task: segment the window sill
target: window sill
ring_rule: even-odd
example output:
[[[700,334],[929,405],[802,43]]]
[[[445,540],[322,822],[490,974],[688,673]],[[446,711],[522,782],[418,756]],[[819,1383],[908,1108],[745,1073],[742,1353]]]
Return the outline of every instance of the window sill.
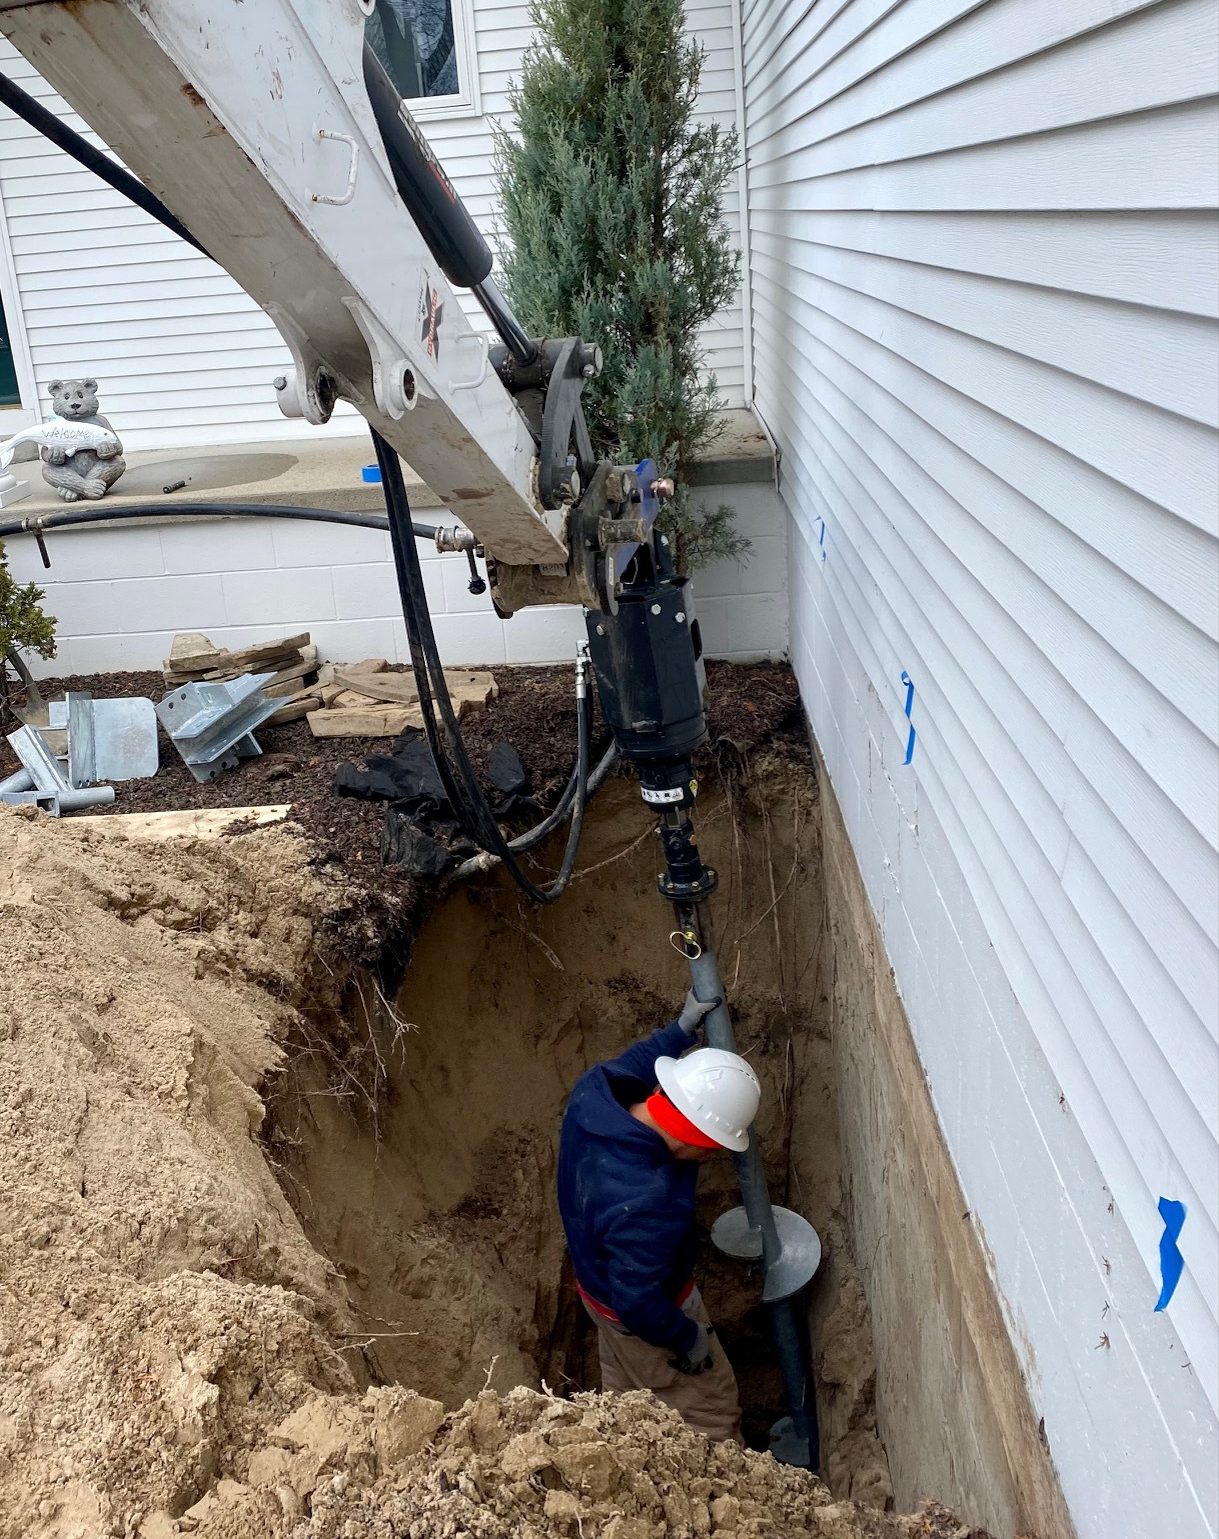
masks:
[[[424,98],[415,102],[407,101],[405,105],[413,120],[422,125],[439,122],[474,119],[482,116],[480,103],[466,100],[438,103],[430,103]]]

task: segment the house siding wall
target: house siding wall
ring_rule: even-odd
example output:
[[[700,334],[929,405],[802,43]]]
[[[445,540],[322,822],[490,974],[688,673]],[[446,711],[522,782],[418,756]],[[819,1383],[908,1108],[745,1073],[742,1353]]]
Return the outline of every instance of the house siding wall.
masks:
[[[953,1164],[1076,1527],[1087,1539],[1215,1532],[1219,1266],[1216,1074],[1219,797],[1216,274],[1216,8],[1203,0],[903,0],[744,1],[742,23],[756,404],[782,449],[782,495],[789,517],[792,656]],[[929,1379],[886,1384],[881,1348],[880,1413],[892,1447],[924,1425],[930,1443],[970,1442]],[[1161,1196],[1185,1203],[1182,1282],[1160,1313]],[[943,1455],[937,1494],[999,1524],[1007,1517]],[[899,1500],[914,1501],[929,1474],[895,1458]]]
[[[47,383],[59,375],[90,374],[101,382],[103,407],[130,449],[362,432],[361,418],[343,406],[325,430],[281,417],[270,382],[291,360],[272,322],[224,271],[139,211],[6,110],[0,108],[0,209],[7,223],[18,290],[9,300],[10,322],[24,321],[40,403],[46,409]],[[510,120],[509,88],[531,34],[528,6],[473,0],[481,114],[424,122],[424,131],[479,226],[492,241],[497,237],[491,124]],[[687,30],[707,51],[698,115],[733,128],[737,122],[729,0],[701,0],[688,6]],[[717,378],[725,407],[743,405],[744,341],[739,294],[702,332],[707,367]],[[5,40],[0,39],[0,68],[98,146],[101,142]],[[734,189],[725,203],[725,216],[735,236],[739,233],[739,200]],[[471,296],[462,294],[462,304],[481,328],[490,329]]]

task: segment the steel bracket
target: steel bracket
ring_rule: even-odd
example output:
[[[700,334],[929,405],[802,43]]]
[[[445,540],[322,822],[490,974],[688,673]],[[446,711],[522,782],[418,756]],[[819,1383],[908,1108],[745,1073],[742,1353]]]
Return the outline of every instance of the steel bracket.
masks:
[[[283,705],[281,700],[264,696],[261,687],[271,681],[275,674],[247,675],[229,682],[191,682],[166,695],[156,707],[156,715],[196,780],[207,783],[236,768],[242,759],[260,756],[262,751],[252,732]]]
[[[8,741],[20,760],[31,783],[31,787],[0,792],[0,799],[9,805],[34,804],[42,806],[51,816],[60,817],[64,812],[112,804],[116,796],[112,786],[100,786],[84,789],[74,787],[39,729],[27,725],[8,735]],[[17,779],[13,776],[6,783]]]
[[[156,715],[152,701],[144,696],[95,700],[88,691],[69,691],[63,701],[52,701],[48,706],[49,729],[68,729],[68,780],[77,787],[103,782],[150,778],[158,772],[159,758]]]

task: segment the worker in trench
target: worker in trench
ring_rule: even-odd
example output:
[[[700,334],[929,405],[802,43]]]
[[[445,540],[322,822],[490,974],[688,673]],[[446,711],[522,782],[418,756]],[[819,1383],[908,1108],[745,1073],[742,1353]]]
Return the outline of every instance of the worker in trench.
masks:
[[[761,1098],[753,1068],[737,1054],[714,1048],[693,1048],[705,1016],[719,1003],[696,1000],[692,989],[677,1020],[584,1074],[574,1087],[563,1118],[557,1177],[559,1204],[580,1295],[597,1328],[603,1390],[648,1389],[713,1440],[741,1439],[741,1413],[735,1374],[709,1318],[692,1275],[697,1249],[695,1226],[696,1183],[701,1164],[727,1151],[743,1152]]]

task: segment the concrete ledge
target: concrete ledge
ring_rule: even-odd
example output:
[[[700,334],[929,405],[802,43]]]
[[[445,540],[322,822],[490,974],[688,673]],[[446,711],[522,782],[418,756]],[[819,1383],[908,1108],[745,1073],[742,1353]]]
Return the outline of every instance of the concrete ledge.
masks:
[[[774,484],[776,469],[775,451],[753,414],[748,409],[732,409],[720,413],[721,431],[716,439],[699,459],[689,478],[690,486],[756,484]]]
[[[375,460],[366,435],[295,442],[282,440],[202,449],[135,452],[127,456],[128,469],[114,491],[104,499],[104,506],[118,508],[146,502],[165,503],[167,519],[174,501],[281,504],[352,511],[383,512],[381,485],[362,481],[361,468]],[[43,480],[37,464],[21,468],[31,484],[31,497],[14,506],[14,514],[25,517],[69,508]],[[436,510],[442,505],[418,477],[407,474],[406,485],[413,508]],[[187,485],[168,494],[164,488],[185,479]]]
[[[173,501],[275,503],[350,511],[382,511],[381,486],[362,481],[361,468],[373,462],[372,448],[365,434],[300,441],[281,440],[203,449],[134,452],[127,456],[128,468],[116,491],[105,499],[105,506],[119,508],[146,502],[164,502],[168,518]],[[773,483],[775,464],[773,451],[749,411],[734,410],[721,413],[723,429],[689,479],[694,487]],[[31,484],[31,496],[12,507],[11,517],[28,517],[64,510],[66,505],[43,480],[38,462],[29,461],[14,470]],[[418,477],[407,474],[407,490],[414,510],[434,512],[445,506]],[[186,486],[167,494],[164,487],[185,480]]]

